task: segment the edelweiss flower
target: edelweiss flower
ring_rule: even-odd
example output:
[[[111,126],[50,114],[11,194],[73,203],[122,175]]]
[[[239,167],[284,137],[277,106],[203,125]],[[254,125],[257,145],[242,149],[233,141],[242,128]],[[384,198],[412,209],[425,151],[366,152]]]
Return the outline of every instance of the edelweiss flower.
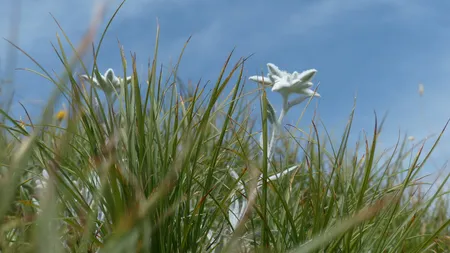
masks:
[[[123,82],[123,78],[116,76],[113,70],[114,69],[109,68],[105,73],[104,75],[100,74],[101,78],[101,79],[96,78],[98,77],[93,76],[92,79],[87,75],[81,75],[82,78],[88,81],[92,80],[92,83],[102,90],[106,93],[110,94],[114,92],[116,90],[120,90],[120,83]],[[129,84],[131,81],[131,76],[130,76],[125,79],[126,81],[125,85]]]
[[[241,194],[236,192],[231,199],[231,204],[228,211],[229,215],[229,219],[233,230],[236,228],[239,222],[243,217],[248,203],[246,198],[242,197]],[[281,172],[272,175],[268,177],[268,182],[275,181],[295,170],[298,169],[298,165],[288,168]],[[237,174],[235,170],[228,166],[230,176],[235,180],[239,179],[239,175]],[[239,192],[245,192],[244,184],[238,180],[236,190]],[[262,175],[258,179],[257,190],[261,189],[263,182],[263,177]]]
[[[248,79],[257,82],[266,86],[271,86],[273,92],[279,92],[283,97],[287,97],[293,93],[300,94],[308,96],[313,96],[320,97],[320,95],[310,88],[313,86],[312,79],[317,72],[317,69],[310,69],[299,73],[295,71],[292,74],[285,71],[280,70],[277,66],[269,62],[267,65],[269,72],[268,77],[258,76],[252,76]]]
[[[37,196],[32,198],[32,203],[36,206],[40,208],[40,203],[44,197],[45,191],[48,186],[48,181],[50,180],[50,176],[45,168],[42,172],[42,177],[35,180],[35,190]],[[85,201],[93,208],[94,197],[91,191],[84,185],[80,179],[74,181],[75,186],[80,192]],[[101,187],[100,182],[100,177],[96,174],[91,172],[89,176],[89,183],[97,188],[97,189]],[[103,222],[105,221],[105,214],[100,206],[98,206],[96,212],[97,210],[97,217],[98,221]],[[76,211],[71,208],[70,209],[71,213]],[[38,209],[38,213],[42,210]]]
[[[38,195],[42,195],[42,190],[46,188],[48,183],[47,181],[49,180],[49,176],[48,172],[44,169],[42,172],[42,179],[40,178],[36,180],[35,181],[36,185],[35,188],[38,192]]]

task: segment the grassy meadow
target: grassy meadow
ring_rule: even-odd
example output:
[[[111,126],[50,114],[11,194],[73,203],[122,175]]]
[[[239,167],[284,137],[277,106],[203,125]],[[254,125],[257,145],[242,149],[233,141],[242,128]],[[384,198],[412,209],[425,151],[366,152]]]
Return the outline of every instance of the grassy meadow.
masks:
[[[101,14],[94,18],[82,42],[74,46],[61,27],[53,51],[66,71],[56,74],[41,67],[39,61],[16,45],[12,45],[36,64],[35,74],[42,76],[42,81],[54,83],[54,89],[38,121],[14,118],[5,105],[0,113],[0,252],[304,252],[450,252],[449,219],[449,198],[446,186],[449,174],[442,174],[439,183],[421,175],[424,166],[439,141],[439,136],[430,149],[425,149],[421,141],[415,147],[405,138],[400,138],[395,146],[386,150],[380,150],[377,140],[383,133],[383,119],[375,116],[373,129],[354,143],[349,142],[349,135],[360,133],[360,129],[352,129],[353,111],[348,112],[348,124],[335,142],[319,119],[302,117],[304,110],[315,110],[310,104],[319,99],[317,85],[309,86],[315,92],[309,96],[287,101],[290,94],[280,92],[285,102],[281,107],[267,100],[267,94],[272,91],[243,75],[248,57],[233,62],[233,52],[223,63],[223,68],[209,84],[204,81],[186,85],[177,74],[184,48],[180,48],[180,61],[170,68],[163,68],[158,60],[159,27],[155,35],[156,45],[146,73],[137,73],[136,55],[127,55],[120,44],[116,52],[122,56],[122,69],[109,70],[97,68],[96,60],[102,49],[102,41],[116,14],[120,15],[120,9],[105,23],[101,22]],[[295,111],[302,122],[310,122],[309,127],[285,126],[283,119],[288,110]],[[94,61],[90,69],[83,60],[86,54],[92,54]],[[300,74],[307,84],[312,75]],[[59,109],[61,99],[67,102],[66,108]],[[100,41],[91,42],[100,33]]]

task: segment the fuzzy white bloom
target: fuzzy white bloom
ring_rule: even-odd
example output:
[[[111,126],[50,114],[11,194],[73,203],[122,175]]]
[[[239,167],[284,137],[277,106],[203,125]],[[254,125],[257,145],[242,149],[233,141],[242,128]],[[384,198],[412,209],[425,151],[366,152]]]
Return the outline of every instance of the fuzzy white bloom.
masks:
[[[39,200],[44,196],[44,192],[47,187],[48,182],[47,181],[49,180],[49,176],[48,172],[44,169],[42,172],[42,178],[39,178],[35,180],[35,185],[36,197],[33,197],[32,199],[32,203],[36,206],[41,206],[39,205],[40,201]],[[40,211],[41,210],[38,210],[38,214]]]
[[[273,150],[276,140],[276,136],[280,130],[283,118],[292,107],[301,103],[307,99],[311,99],[313,97],[320,97],[320,94],[311,89],[313,85],[312,80],[317,72],[317,69],[309,69],[300,73],[296,72],[291,73],[281,70],[275,65],[271,63],[266,64],[269,72],[267,77],[261,76],[251,76],[249,79],[265,86],[272,87],[272,91],[280,93],[283,99],[283,105],[277,121],[275,118],[275,111],[269,101],[267,101],[268,115],[268,120],[274,125],[268,148],[268,157],[270,160],[273,154]],[[301,95],[289,101],[289,96],[292,94],[299,94]]]
[[[80,191],[80,192],[84,199],[92,209],[94,202],[94,197],[91,191],[86,187],[81,186],[83,181],[79,180],[78,179],[75,183],[75,184]],[[100,179],[97,173],[91,172],[89,176],[89,183],[95,187],[95,188],[100,189],[101,187],[100,183]],[[105,215],[101,208],[97,206],[97,210],[95,210],[97,213],[97,220],[101,222],[105,222]]]
[[[320,97],[320,95],[310,88],[313,86],[312,79],[318,71],[316,69],[312,69],[306,70],[300,73],[296,72],[290,73],[281,70],[275,65],[269,62],[267,65],[269,72],[267,77],[259,76],[251,76],[249,79],[264,85],[272,87],[272,91],[280,93],[283,97],[287,97],[291,94],[301,94],[309,97],[312,96]]]
[[[105,73],[104,75],[100,74],[101,78],[102,79],[98,79],[98,78],[94,76],[91,78],[87,75],[81,75],[82,78],[87,81],[92,81],[93,84],[104,91],[106,93],[110,94],[114,92],[115,90],[119,90],[120,88],[120,83],[124,81],[124,79],[115,75],[113,69],[109,68]],[[131,81],[131,76],[125,78],[125,84],[129,84]]]
[[[40,208],[40,203],[44,195],[45,190],[48,186],[49,174],[45,168],[42,172],[42,177],[35,180],[35,190],[38,198],[32,198],[32,203],[36,206]],[[93,207],[94,198],[90,190],[86,187],[81,185],[82,181],[78,179],[75,183],[76,188],[79,190],[82,196],[89,206]],[[89,176],[89,183],[93,185],[96,188],[100,188],[100,180],[99,176],[95,173],[91,173]],[[94,210],[97,212],[97,219],[102,222],[106,221],[105,220],[105,215],[101,209],[102,208],[98,208],[98,210]],[[76,212],[71,208],[70,208],[71,212]],[[38,213],[41,211],[39,208]]]
[[[237,184],[236,192],[231,199],[231,204],[229,208],[229,218],[232,228],[235,229],[238,224],[240,220],[244,215],[245,213],[245,209],[248,201],[237,192],[244,192],[245,190],[243,183],[240,180]],[[229,172],[231,177],[236,180],[240,177],[239,176],[233,169],[229,168]]]
[[[241,181],[237,182],[236,192],[231,199],[231,204],[229,208],[229,218],[232,228],[235,229],[242,218],[245,214],[245,210],[247,206],[248,202],[246,198],[242,197],[242,195],[238,192],[244,192],[245,190],[243,183]],[[299,168],[296,164],[295,166],[290,167],[281,172],[272,175],[268,177],[268,182],[277,180]],[[236,180],[239,179],[239,175],[231,168],[229,166],[229,173],[232,178]],[[261,174],[258,180],[257,186],[258,190],[262,187],[263,182],[263,178]]]

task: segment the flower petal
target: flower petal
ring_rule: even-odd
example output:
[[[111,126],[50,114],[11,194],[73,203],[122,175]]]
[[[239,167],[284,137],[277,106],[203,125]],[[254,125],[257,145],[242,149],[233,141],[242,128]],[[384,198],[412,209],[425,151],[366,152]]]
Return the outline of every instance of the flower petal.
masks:
[[[291,75],[288,72],[280,70],[277,66],[271,63],[268,63],[267,65],[269,72],[269,76],[270,74],[272,75],[280,77],[285,77]]]
[[[311,96],[320,97],[320,94],[311,89],[307,88],[309,89],[303,89],[301,93],[299,94],[305,94],[303,95]]]
[[[277,80],[273,86],[272,91],[281,91],[283,89],[289,89],[291,87],[291,83],[287,82],[286,78],[282,78],[278,80]]]
[[[297,79],[296,81],[292,83],[291,88],[292,86],[292,92],[298,93],[302,93],[302,90],[305,89],[311,88],[313,85],[313,83],[311,82],[302,82],[301,80]]]
[[[269,72],[269,74],[278,75],[276,76],[281,76],[282,74],[278,67],[275,64],[269,63],[267,65]]]
[[[102,87],[101,86],[95,77],[92,78],[92,79],[87,75],[81,75],[80,77],[84,80],[91,83],[92,84],[98,87]]]
[[[258,83],[268,86],[272,86],[273,85],[273,81],[270,80],[272,79],[268,77],[258,76],[252,76],[248,78],[250,79],[248,80],[251,80]]]
[[[278,179],[292,171],[298,168],[298,166],[296,165],[294,166],[293,166],[283,171],[268,177],[269,180],[273,181]]]
[[[311,97],[309,96],[307,96],[303,95],[288,102],[288,108],[290,108],[296,105],[301,103],[307,99]]]
[[[283,171],[276,174],[272,175],[268,177],[268,182],[277,180],[278,179],[299,168],[299,167],[300,166],[296,165],[291,167]],[[258,184],[258,188],[260,188],[262,185],[263,181],[262,174],[259,178]]]
[[[317,70],[315,69],[308,69],[310,70],[306,70],[299,74],[299,76],[300,80],[304,82],[311,81],[311,80],[315,75],[317,72]]]
[[[114,75],[112,82],[111,80],[111,84],[114,88],[118,89],[116,88],[120,88],[120,82],[121,82],[119,78],[115,76]]]
[[[90,80],[90,77],[87,75],[80,75],[81,78],[88,81]]]
[[[268,76],[270,80],[272,83],[273,85],[277,80],[281,79],[277,76],[272,74],[269,74]]]
[[[116,77],[114,73],[113,69],[109,68],[105,73],[105,79],[108,81],[113,82],[113,81]]]

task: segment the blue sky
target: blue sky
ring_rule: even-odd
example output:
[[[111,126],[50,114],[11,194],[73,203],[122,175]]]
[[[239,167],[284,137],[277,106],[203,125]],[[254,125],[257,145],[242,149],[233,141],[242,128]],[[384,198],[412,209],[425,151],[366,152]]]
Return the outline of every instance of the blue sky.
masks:
[[[440,132],[450,115],[450,88],[449,84],[450,56],[450,19],[447,12],[450,8],[450,2],[442,0],[428,1],[404,0],[358,0],[272,1],[251,0],[247,1],[189,0],[128,0],[112,25],[107,35],[100,58],[100,67],[120,69],[121,64],[117,43],[118,38],[127,52],[136,52],[141,66],[145,70],[147,59],[153,55],[157,17],[161,27],[159,61],[166,65],[176,60],[187,37],[193,35],[180,67],[180,77],[186,80],[213,80],[219,72],[229,52],[236,46],[235,59],[254,54],[246,64],[245,76],[252,76],[265,69],[266,63],[271,62],[288,71],[300,71],[310,68],[318,69],[315,82],[320,82],[319,92],[323,97],[314,100],[304,120],[309,120],[315,107],[328,129],[338,135],[342,132],[357,94],[357,106],[353,133],[357,136],[362,129],[371,132],[374,124],[373,110],[381,117],[384,113],[389,112],[384,131],[380,138],[383,147],[394,146],[399,133],[415,136],[419,140],[431,134]],[[79,41],[89,22],[92,12],[93,0],[64,1],[58,0],[23,0],[18,44],[48,69],[61,70],[61,66],[49,42],[56,43],[57,26],[48,13],[52,13],[75,43]],[[20,101],[34,113],[38,113],[52,87],[50,83],[28,72],[16,72],[14,82],[15,102]],[[430,171],[440,168],[450,157],[449,137],[446,133],[428,168]],[[0,17],[0,37],[10,38],[9,23],[13,0],[1,0]],[[4,75],[8,70],[4,60],[11,47],[4,41],[0,41],[1,68]],[[36,65],[19,53],[17,66],[37,69]],[[294,123],[303,109],[299,106],[289,112],[285,123]],[[280,96],[271,93],[270,97],[276,108],[280,107]],[[108,12],[108,18],[121,1],[112,0]],[[419,96],[418,83],[423,83],[425,90],[423,96]],[[13,108],[15,115],[23,115],[16,102]]]

